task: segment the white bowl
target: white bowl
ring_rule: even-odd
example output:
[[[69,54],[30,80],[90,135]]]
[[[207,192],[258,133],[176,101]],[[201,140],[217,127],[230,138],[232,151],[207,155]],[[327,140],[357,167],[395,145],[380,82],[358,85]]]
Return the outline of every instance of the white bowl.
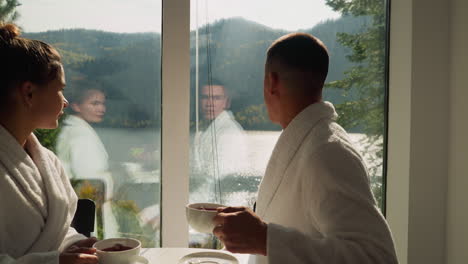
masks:
[[[138,240],[130,238],[109,238],[96,242],[93,246],[96,250],[96,255],[98,256],[100,264],[112,264],[145,263],[149,262],[143,257],[139,255],[141,247],[141,242]],[[120,244],[127,247],[130,247],[130,249],[121,251],[103,251],[104,249],[112,247],[116,245],[116,244]]]
[[[216,208],[221,207],[227,207],[221,204],[209,203],[194,203],[186,205],[186,215],[188,223],[195,231],[202,233],[212,233],[215,226],[213,219],[217,214]],[[213,209],[211,210],[205,210],[200,208]]]

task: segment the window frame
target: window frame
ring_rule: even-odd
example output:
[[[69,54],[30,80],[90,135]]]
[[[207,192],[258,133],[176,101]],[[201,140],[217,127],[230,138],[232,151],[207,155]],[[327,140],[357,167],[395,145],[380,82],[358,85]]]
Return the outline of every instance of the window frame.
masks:
[[[162,106],[161,161],[161,216],[161,247],[186,247],[188,243],[188,226],[185,219],[185,206],[188,202],[189,170],[189,112],[190,82],[190,56],[189,52],[190,34],[190,0],[163,0],[162,17],[162,79]],[[178,122],[172,122],[168,120],[178,120]],[[164,146],[175,146],[168,148]],[[172,74],[177,72],[181,74]]]
[[[450,28],[449,23],[449,3],[444,0],[417,1],[413,0],[391,0],[390,44],[389,69],[389,102],[387,176],[387,219],[392,231],[400,264],[415,263],[427,263],[433,264],[446,262],[446,216],[447,205],[446,201],[448,164],[448,146],[449,94],[448,90],[450,65],[449,60],[450,42],[448,41]]]
[[[162,28],[161,77],[162,87],[161,96],[162,100],[161,105],[162,120],[161,137],[161,223],[161,247],[188,247],[188,227],[185,214],[185,207],[188,203],[189,187],[189,143],[190,71],[190,0],[162,0]]]
[[[423,195],[426,188],[435,188],[444,183],[437,171],[429,174],[431,180],[424,181],[414,177],[416,170],[413,163],[428,163],[427,156],[434,165],[447,166],[447,160],[436,161],[431,152],[439,151],[436,147],[419,145],[413,140],[416,130],[422,131],[428,124],[419,124],[415,120],[425,119],[425,115],[416,110],[428,96],[426,91],[416,82],[428,76],[414,74],[415,68],[424,64],[424,54],[414,55],[415,48],[424,48],[425,41],[414,42],[414,33],[421,29],[433,27],[439,28],[440,21],[448,17],[448,12],[437,19],[424,13],[426,9],[449,8],[442,0],[428,0],[435,5],[429,5],[426,1],[406,0],[392,0],[389,15],[399,19],[391,19],[389,32],[390,36],[389,45],[390,53],[388,57],[389,73],[387,138],[386,194],[386,216],[393,233],[399,259],[401,264],[411,263],[426,254],[421,251],[430,252],[438,256],[445,254],[445,239],[433,239],[445,230],[445,206],[438,207],[431,213],[441,215],[421,223],[421,213],[426,206],[426,201],[415,198]],[[189,168],[188,154],[189,150],[189,100],[190,60],[189,56],[190,0],[163,0],[162,59],[162,124],[162,203],[162,213],[161,234],[163,247],[188,247],[188,230],[185,218],[185,206],[188,202]],[[438,76],[444,78],[448,70],[448,62],[442,58],[428,79],[435,80]],[[430,251],[419,245],[428,238],[428,234],[419,231],[435,227],[438,234],[431,235]],[[447,141],[448,133],[437,131],[429,134],[431,140],[440,140],[441,136],[446,136],[443,140]],[[439,199],[445,204],[445,192],[442,185],[431,200]],[[435,108],[430,112],[438,115],[437,111],[443,111],[442,116],[448,119],[448,108]],[[440,44],[445,39],[439,33],[429,37]],[[441,94],[434,83],[430,88],[437,95]],[[426,153],[416,153],[415,149],[427,148]],[[437,257],[429,263],[441,263]],[[440,45],[448,50],[450,44]]]

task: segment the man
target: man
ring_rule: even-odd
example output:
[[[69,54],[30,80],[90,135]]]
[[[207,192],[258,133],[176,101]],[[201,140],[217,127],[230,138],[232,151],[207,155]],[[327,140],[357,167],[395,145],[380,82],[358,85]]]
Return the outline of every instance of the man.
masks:
[[[218,214],[214,220],[217,225],[212,232],[224,242],[227,250],[237,253],[257,254],[257,263],[341,263],[365,264],[370,263],[397,263],[393,242],[389,228],[384,218],[379,211],[371,191],[367,171],[361,157],[353,147],[346,133],[334,120],[337,116],[332,104],[322,101],[322,90],[328,71],[328,52],[321,41],[308,34],[297,33],[284,36],[275,41],[268,50],[265,68],[264,89],[264,98],[271,121],[280,124],[284,129],[274,149],[259,189],[257,204],[257,214],[244,207],[218,208]]]
[[[195,134],[194,142],[192,152],[194,163],[192,166],[196,177],[202,177],[207,181],[208,185],[213,187],[215,182],[229,175],[238,175],[243,173],[246,166],[247,159],[246,155],[247,149],[244,132],[241,126],[235,119],[231,111],[229,111],[230,103],[230,95],[225,85],[218,81],[212,81],[212,84],[203,86],[201,92],[200,107],[203,118],[202,123],[206,124],[202,128],[201,132]],[[208,197],[200,197],[199,202],[206,202]],[[212,192],[204,192],[212,198],[213,198]],[[211,188],[204,185],[203,188]]]

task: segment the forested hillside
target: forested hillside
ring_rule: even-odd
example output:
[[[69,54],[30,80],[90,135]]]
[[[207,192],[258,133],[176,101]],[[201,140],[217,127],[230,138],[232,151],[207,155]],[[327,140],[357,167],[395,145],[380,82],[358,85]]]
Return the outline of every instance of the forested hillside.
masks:
[[[161,67],[160,62],[161,50],[160,35],[156,33],[145,33],[125,34],[79,29],[23,34],[27,37],[42,40],[52,44],[59,49],[63,57],[68,84],[66,94],[71,95],[75,89],[85,85],[95,85],[106,91],[108,111],[105,120],[101,125],[117,127],[147,127],[160,125],[160,115]],[[278,129],[268,121],[263,102],[263,71],[266,49],[275,39],[288,32],[270,28],[266,26],[240,18],[230,18],[206,25],[199,30],[199,69],[200,86],[207,82],[208,77],[222,81],[233,93],[231,109],[245,129]],[[305,29],[300,31],[311,33],[321,39],[328,47],[331,58],[328,81],[342,80],[345,71],[352,66],[346,57],[351,52],[339,44],[336,37],[339,32],[353,33],[363,31],[371,21],[367,18],[343,17],[336,20],[325,21],[310,29]],[[191,32],[191,93],[195,92],[195,32]],[[337,104],[343,102],[342,90],[327,88],[325,92],[325,99]],[[193,116],[195,96],[191,96],[191,106]]]

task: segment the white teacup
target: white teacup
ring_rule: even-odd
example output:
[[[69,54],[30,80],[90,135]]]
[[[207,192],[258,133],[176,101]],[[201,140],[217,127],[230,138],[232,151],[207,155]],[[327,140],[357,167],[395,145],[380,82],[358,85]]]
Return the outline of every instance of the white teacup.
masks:
[[[135,239],[129,238],[109,238],[111,239],[106,239],[96,242],[93,246],[96,250],[96,255],[98,256],[100,264],[148,264],[148,260],[140,255],[141,243],[140,241]],[[123,250],[120,246],[124,246]]]
[[[186,205],[186,215],[188,223],[192,228],[198,232],[203,233],[212,233],[215,226],[213,219],[217,214],[216,208],[221,207],[225,207],[224,205],[212,203],[194,203]]]

